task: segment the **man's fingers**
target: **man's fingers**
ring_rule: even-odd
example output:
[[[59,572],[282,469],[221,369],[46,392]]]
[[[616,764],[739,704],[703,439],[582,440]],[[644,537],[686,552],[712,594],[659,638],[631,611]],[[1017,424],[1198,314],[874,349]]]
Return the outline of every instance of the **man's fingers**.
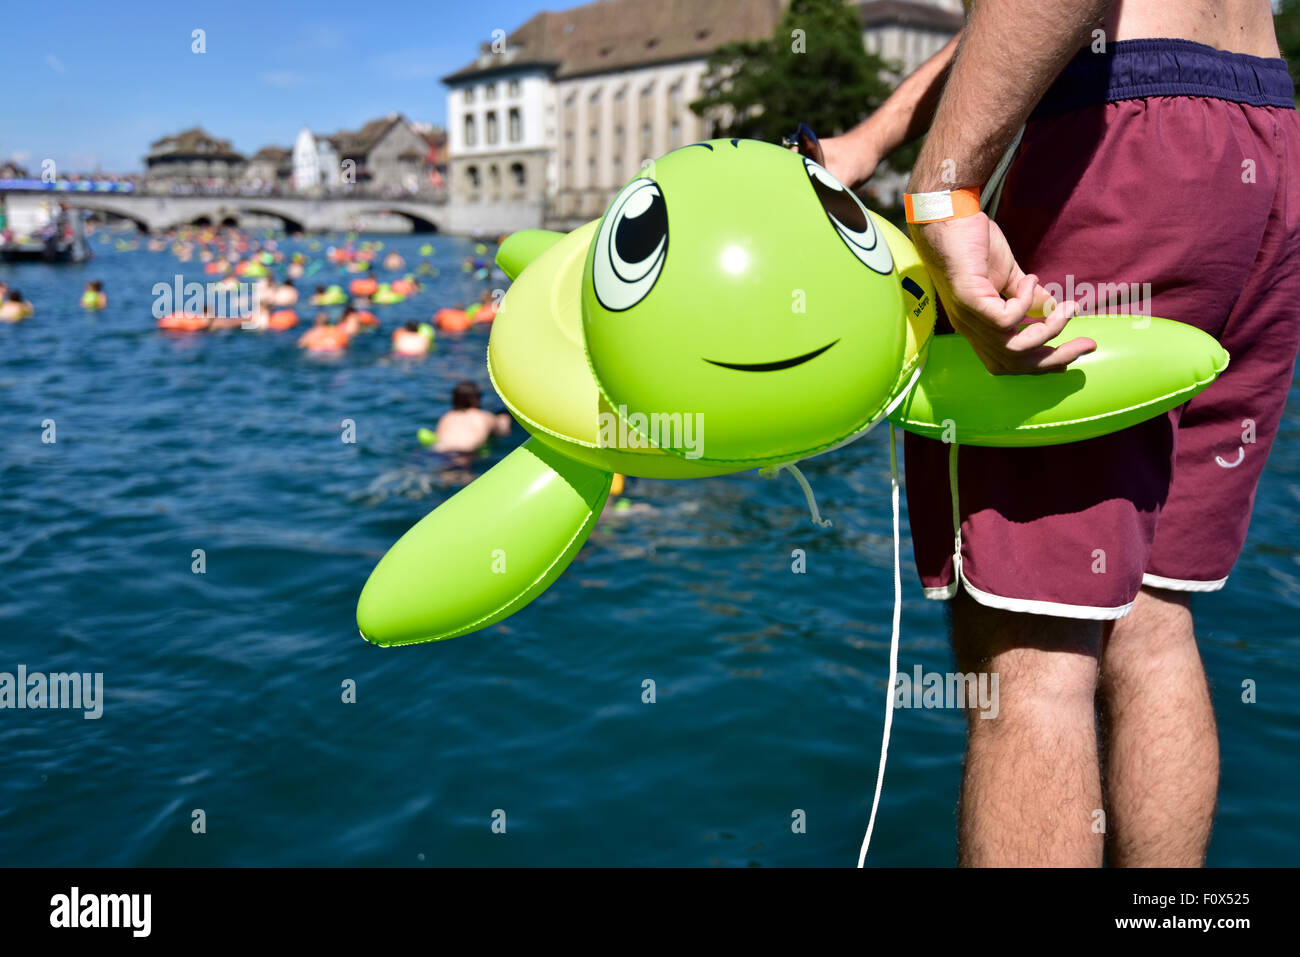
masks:
[[[1080,337],[1054,348],[1043,346],[1019,357],[1026,364],[1022,367],[1017,367],[1015,371],[1029,373],[1044,372],[1058,372],[1067,371],[1066,366],[1081,356],[1094,351],[1098,347],[1093,339]]]
[[[1010,352],[1023,353],[1032,350],[1046,343],[1060,334],[1077,310],[1077,302],[1068,301],[1056,306],[1044,319],[1031,321],[1021,330],[1006,340],[1006,347]]]
[[[1025,319],[1034,301],[1036,280],[1034,276],[1022,276],[1011,297],[1004,299],[997,295],[982,296],[965,305],[989,325],[998,330],[1003,338],[1014,333],[1016,329]]]

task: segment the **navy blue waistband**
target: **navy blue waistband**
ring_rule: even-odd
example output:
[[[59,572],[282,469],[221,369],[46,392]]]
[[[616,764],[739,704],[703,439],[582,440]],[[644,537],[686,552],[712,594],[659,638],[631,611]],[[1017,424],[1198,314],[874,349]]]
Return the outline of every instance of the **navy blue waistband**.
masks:
[[[1282,58],[1264,58],[1218,50],[1212,47],[1182,39],[1154,38],[1120,41],[1109,44],[1105,53],[1093,53],[1087,47],[1076,55],[1045,94],[1032,116],[1057,114],[1092,105],[1130,99],[1160,96],[1210,97],[1249,105],[1295,108],[1295,87]]]

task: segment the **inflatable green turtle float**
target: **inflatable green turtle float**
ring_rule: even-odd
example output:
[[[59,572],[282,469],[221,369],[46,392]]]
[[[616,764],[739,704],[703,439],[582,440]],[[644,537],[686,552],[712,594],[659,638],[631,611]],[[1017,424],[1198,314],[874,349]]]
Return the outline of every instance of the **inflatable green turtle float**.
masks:
[[[725,139],[691,144],[648,164],[612,201],[603,217],[568,234],[529,229],[506,239],[496,260],[513,282],[492,325],[487,366],[496,392],[532,437],[409,530],[378,563],[361,593],[356,616],[363,638],[385,646],[451,638],[479,630],[519,610],[556,580],[588,538],[608,497],[613,473],[656,478],[703,478],[760,467],[783,467],[848,443],[888,416],[904,427],[936,437],[955,426],[955,440],[973,444],[1049,444],[1101,435],[1173,408],[1210,382],[1227,361],[1217,342],[1190,326],[1144,316],[1073,319],[1068,334],[1094,337],[1098,350],[1050,376],[991,376],[960,336],[934,336],[935,290],[910,242],[815,162],[767,143]]]

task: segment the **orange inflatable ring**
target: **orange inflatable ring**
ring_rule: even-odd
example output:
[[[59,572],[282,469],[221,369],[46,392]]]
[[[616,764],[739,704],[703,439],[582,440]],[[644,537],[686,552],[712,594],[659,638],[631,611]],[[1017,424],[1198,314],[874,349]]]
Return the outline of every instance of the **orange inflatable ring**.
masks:
[[[495,317],[497,312],[497,306],[495,302],[491,304],[481,306],[475,313],[473,318],[475,323],[491,323]]]
[[[379,326],[380,322],[374,314],[368,311],[357,311],[354,314],[360,324],[366,326]]]
[[[331,352],[343,350],[349,345],[349,338],[343,330],[337,327],[326,326],[315,330],[315,334],[305,347],[308,351],[317,352]]]
[[[349,288],[354,295],[365,296],[373,295],[378,290],[378,281],[372,278],[354,280],[350,283]]]
[[[160,329],[172,331],[192,332],[203,331],[209,324],[209,320],[205,316],[187,313],[172,313],[158,319],[157,325]]]
[[[457,332],[464,331],[472,325],[472,321],[464,310],[449,308],[442,308],[435,315],[434,320],[439,329],[449,332]]]
[[[269,316],[268,323],[268,328],[274,330],[286,330],[295,327],[299,320],[295,310],[279,310],[274,312]]]

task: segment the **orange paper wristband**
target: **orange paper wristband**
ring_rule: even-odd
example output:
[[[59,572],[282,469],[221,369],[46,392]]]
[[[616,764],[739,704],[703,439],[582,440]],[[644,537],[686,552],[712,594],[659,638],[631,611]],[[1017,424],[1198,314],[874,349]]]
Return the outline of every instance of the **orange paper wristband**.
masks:
[[[915,194],[904,194],[904,204],[907,222],[915,224],[938,222],[974,215],[980,211],[980,189],[967,188]]]

